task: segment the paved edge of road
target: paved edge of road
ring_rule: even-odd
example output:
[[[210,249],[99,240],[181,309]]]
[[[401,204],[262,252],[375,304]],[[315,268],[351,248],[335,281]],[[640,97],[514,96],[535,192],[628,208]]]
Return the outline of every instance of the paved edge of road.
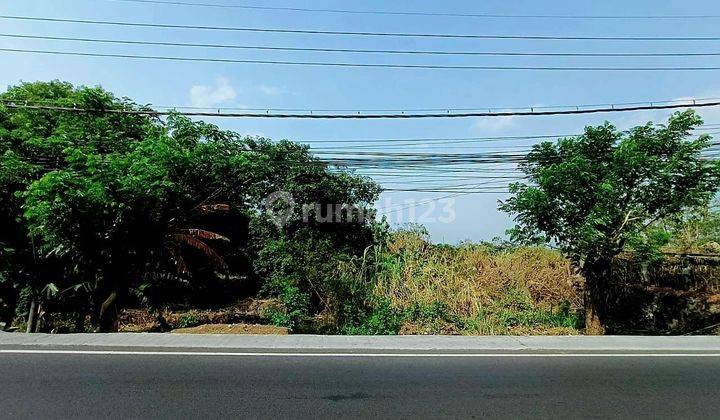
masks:
[[[401,352],[444,352],[453,353],[474,352],[479,353],[502,352],[649,352],[691,352],[720,353],[720,336],[525,336],[481,336],[477,337],[455,336],[337,336],[303,335],[221,335],[130,333],[104,334],[42,334],[0,333],[0,350],[19,349],[86,350],[120,349],[124,351],[214,351],[257,352],[261,351],[280,352],[332,352],[337,353],[370,352],[386,353]]]

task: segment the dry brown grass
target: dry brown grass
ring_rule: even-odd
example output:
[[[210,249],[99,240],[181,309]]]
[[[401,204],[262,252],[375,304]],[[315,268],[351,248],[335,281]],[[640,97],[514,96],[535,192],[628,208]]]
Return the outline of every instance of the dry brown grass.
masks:
[[[263,311],[275,303],[272,299],[247,298],[232,306],[216,309],[204,309],[164,310],[163,315],[170,328],[192,327],[203,324],[229,324],[246,325],[263,321]],[[141,332],[158,331],[157,315],[152,314],[145,308],[138,309],[126,309],[121,312],[119,319],[120,332]]]
[[[380,271],[375,290],[378,296],[388,299],[394,307],[403,308],[411,307],[416,304],[431,305],[441,301],[451,314],[466,318],[475,318],[486,312],[487,307],[512,306],[515,301],[529,302],[542,309],[552,309],[568,303],[574,309],[581,307],[581,296],[580,291],[581,277],[575,274],[569,262],[558,253],[552,250],[528,247],[505,252],[494,252],[486,246],[468,245],[456,248],[436,247],[403,237],[400,243],[394,242],[389,244],[390,260],[385,263],[391,268]]]

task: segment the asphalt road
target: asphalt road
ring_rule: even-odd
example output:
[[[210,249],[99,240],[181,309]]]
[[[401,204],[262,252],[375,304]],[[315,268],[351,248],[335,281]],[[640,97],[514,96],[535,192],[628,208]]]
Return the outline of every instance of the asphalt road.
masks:
[[[102,354],[24,354],[0,353],[0,417],[5,418],[304,418],[441,418],[506,417],[577,418],[641,417],[646,418],[717,418],[720,413],[720,357],[364,357],[318,357]]]

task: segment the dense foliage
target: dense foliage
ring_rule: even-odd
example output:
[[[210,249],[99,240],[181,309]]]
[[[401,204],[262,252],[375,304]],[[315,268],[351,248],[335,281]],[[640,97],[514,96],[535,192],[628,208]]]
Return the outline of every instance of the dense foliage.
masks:
[[[212,313],[225,320],[237,319],[231,308],[257,304],[265,321],[297,331],[356,334],[439,333],[498,334],[577,333],[582,323],[578,315],[585,308],[587,332],[603,332],[612,259],[626,249],[643,258],[657,257],[659,249],[720,251],[720,213],[707,205],[720,183],[720,166],[701,155],[710,145],[709,136],[691,134],[702,121],[692,112],[675,113],[666,126],[645,125],[622,133],[609,124],[586,128],[584,135],[536,145],[522,165],[528,181],[511,185],[514,196],[500,205],[518,221],[509,242],[433,246],[420,225],[394,231],[372,217],[371,208],[380,191],[378,185],[341,167],[331,167],[311,154],[308,147],[291,142],[244,137],[176,114],[160,119],[150,109],[98,88],[78,87],[60,82],[18,84],[0,95],[0,103],[39,103],[74,108],[78,111],[54,111],[0,105],[0,322],[28,330],[116,331],[121,308],[145,306],[153,330],[196,325]],[[547,248],[517,245],[550,243],[567,257]]]
[[[545,142],[535,146],[522,167],[530,182],[510,185],[514,196],[501,205],[502,209],[514,214],[518,225],[511,232],[513,239],[555,243],[580,269],[586,278],[586,325],[591,332],[602,332],[604,286],[612,258],[626,248],[644,249],[663,245],[666,240],[658,239],[651,227],[660,221],[682,215],[685,210],[707,204],[720,183],[720,167],[716,161],[703,159],[701,152],[710,146],[710,137],[705,134],[692,138],[693,129],[703,123],[693,110],[674,114],[666,126],[644,125],[623,133],[610,124],[587,128],[582,136],[560,139],[557,143]]]
[[[2,300],[11,314],[20,298],[29,300],[28,331],[34,330],[43,305],[67,305],[83,326],[86,314],[91,314],[91,325],[105,332],[116,328],[117,307],[138,299],[158,312],[169,299],[182,299],[198,288],[198,283],[236,279],[248,294],[261,288],[266,294],[279,297],[283,304],[276,312],[288,324],[298,323],[321,304],[313,290],[321,288],[333,263],[361,253],[373,240],[371,221],[345,219],[323,224],[315,222],[314,212],[323,208],[311,208],[307,217],[301,213],[302,204],[348,203],[365,209],[375,200],[380,189],[370,181],[328,167],[310,154],[307,147],[286,141],[276,143],[263,139],[246,138],[210,125],[174,115],[165,121],[137,114],[113,113],[112,109],[144,110],[126,99],[118,99],[99,88],[76,88],[63,82],[22,84],[3,93],[2,100],[41,102],[92,109],[98,112],[69,112],[0,108],[0,169],[2,224]],[[297,205],[282,226],[275,225],[263,200],[278,190],[290,195]]]

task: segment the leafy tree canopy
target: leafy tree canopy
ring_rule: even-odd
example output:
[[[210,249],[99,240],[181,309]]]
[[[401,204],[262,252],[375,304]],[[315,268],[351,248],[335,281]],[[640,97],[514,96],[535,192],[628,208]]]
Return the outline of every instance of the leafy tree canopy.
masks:
[[[380,187],[366,179],[332,167],[314,157],[307,146],[287,141],[273,142],[266,139],[242,137],[236,133],[173,114],[163,121],[152,117],[108,111],[123,109],[145,109],[127,99],[119,99],[100,88],[75,87],[62,82],[20,84],[0,95],[3,101],[43,103],[96,110],[91,112],[68,112],[6,108],[0,107],[0,150],[1,224],[0,241],[10,258],[8,274],[20,288],[28,286],[36,292],[52,281],[52,290],[77,290],[72,285],[83,282],[93,292],[93,305],[103,312],[130,290],[139,291],[147,302],[157,307],[173,293],[165,293],[194,273],[212,277],[216,273],[237,273],[268,283],[275,278],[290,279],[308,300],[309,277],[303,274],[305,254],[300,250],[321,249],[327,268],[338,258],[361,253],[373,241],[371,219],[357,222],[318,223],[314,216],[303,218],[302,205],[345,203],[367,208],[376,200]],[[275,226],[264,207],[265,198],[276,191],[289,192],[297,206],[285,226]],[[278,293],[282,288],[265,287],[269,293]]]
[[[650,123],[622,133],[608,123],[598,127],[587,127],[582,136],[560,139],[557,143],[545,142],[535,146],[521,167],[528,177],[528,183],[516,183],[510,186],[514,196],[501,204],[501,209],[514,214],[517,225],[510,233],[515,240],[540,240],[554,243],[577,263],[599,260],[606,261],[630,244],[638,243],[651,225],[659,220],[681,214],[684,209],[707,203],[718,187],[720,180],[720,167],[716,161],[701,157],[701,152],[710,145],[710,137],[706,135],[692,136],[692,130],[703,122],[692,110],[674,114],[666,125],[655,126]]]

